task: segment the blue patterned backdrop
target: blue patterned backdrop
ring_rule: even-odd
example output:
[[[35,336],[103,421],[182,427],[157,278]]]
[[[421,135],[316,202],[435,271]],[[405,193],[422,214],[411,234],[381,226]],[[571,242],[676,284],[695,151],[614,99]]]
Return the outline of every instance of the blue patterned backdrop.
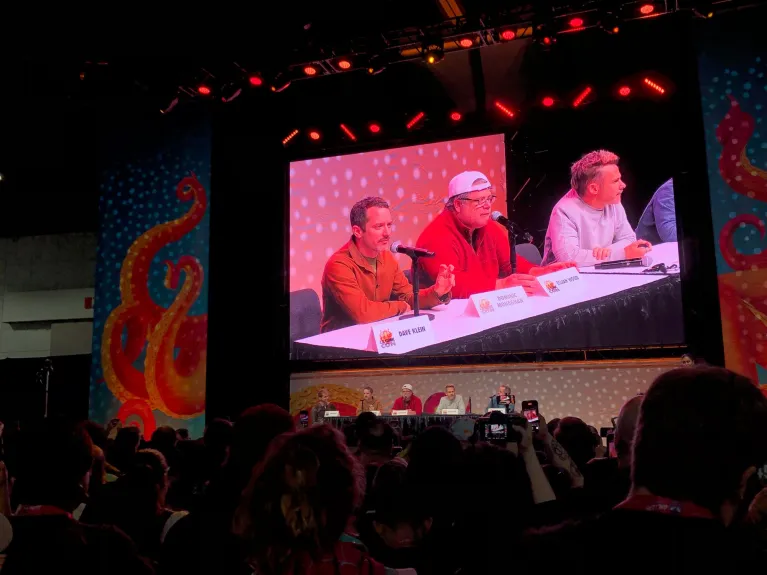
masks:
[[[180,113],[158,118],[164,123],[141,127],[124,136],[116,147],[113,167],[104,173],[100,203],[100,225],[97,260],[93,350],[90,390],[90,419],[105,422],[115,417],[123,402],[108,387],[102,362],[102,336],[107,318],[121,302],[120,274],[123,261],[132,243],[148,230],[181,217],[190,209],[191,203],[177,198],[176,189],[178,182],[194,172],[207,193],[208,204],[210,199],[211,128],[209,119],[198,114]],[[207,211],[201,221],[184,237],[163,247],[151,262],[148,285],[150,298],[161,307],[168,309],[179,291],[165,287],[165,261],[176,261],[182,256],[195,256],[207,273],[209,248],[209,215]],[[187,427],[193,437],[201,437],[204,427],[204,414],[178,421],[156,409],[152,412],[157,426]],[[207,276],[200,294],[187,315],[207,317]],[[147,351],[145,347],[132,365],[142,372]]]

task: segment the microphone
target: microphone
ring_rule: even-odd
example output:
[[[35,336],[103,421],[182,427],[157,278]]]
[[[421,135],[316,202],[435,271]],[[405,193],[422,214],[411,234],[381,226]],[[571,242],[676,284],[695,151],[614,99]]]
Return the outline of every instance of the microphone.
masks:
[[[496,210],[491,213],[491,219],[496,222],[511,230],[517,226],[513,222],[501,214],[501,212]]]
[[[643,256],[645,257],[604,262],[595,264],[595,269],[617,269],[631,267],[646,267],[650,266],[652,262],[652,258],[648,256]]]
[[[407,246],[403,246],[401,241],[396,241],[391,244],[390,250],[394,253],[401,253],[407,255],[411,257],[434,257],[436,253],[420,248]]]

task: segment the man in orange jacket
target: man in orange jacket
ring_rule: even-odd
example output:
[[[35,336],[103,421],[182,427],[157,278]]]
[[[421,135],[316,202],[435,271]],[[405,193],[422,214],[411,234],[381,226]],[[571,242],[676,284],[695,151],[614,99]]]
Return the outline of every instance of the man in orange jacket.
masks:
[[[414,299],[413,288],[398,265],[396,258],[389,250],[393,221],[388,203],[380,197],[368,197],[356,202],[350,213],[352,234],[351,240],[331,256],[326,264],[321,282],[323,295],[323,313],[321,328],[322,333],[356,324],[373,322],[407,313],[411,309]],[[425,310],[449,301],[455,281],[452,265],[444,264],[439,267],[434,285],[419,291],[419,306]]]

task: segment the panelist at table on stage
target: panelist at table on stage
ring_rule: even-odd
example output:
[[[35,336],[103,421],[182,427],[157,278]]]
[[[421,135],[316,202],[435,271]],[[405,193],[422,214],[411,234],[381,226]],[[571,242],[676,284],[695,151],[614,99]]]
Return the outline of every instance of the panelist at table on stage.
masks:
[[[364,412],[382,412],[381,404],[379,400],[375,398],[373,388],[369,386],[365,386],[362,391],[363,396],[359,406],[357,408],[356,415],[359,415]]]
[[[455,385],[449,384],[445,388],[445,396],[441,397],[439,402],[435,411],[436,414],[442,414],[443,409],[453,409],[457,410],[459,414],[466,414],[466,407],[462,396],[456,394]]]
[[[515,411],[515,396],[511,394],[511,387],[504,385],[500,385],[497,395],[492,396],[487,407],[488,412],[491,409],[505,408],[508,413]]]
[[[560,261],[574,261],[580,266],[590,266],[605,260],[612,261],[642,257],[652,249],[651,243],[645,240],[638,240],[621,203],[622,194],[626,187],[618,166],[619,156],[603,149],[586,154],[571,166],[571,188],[553,208],[545,239],[543,263],[550,264]]]
[[[485,174],[477,171],[467,171],[454,176],[448,185],[448,199],[444,210],[422,231],[416,246],[434,252],[436,257],[421,260],[420,267],[426,276],[433,280],[438,277],[445,265],[454,264],[455,284],[451,295],[456,298],[467,298],[471,295],[521,285],[530,296],[538,292],[538,282],[534,277],[576,265],[571,263],[559,263],[552,266],[537,267],[521,256],[516,256],[518,274],[512,274],[509,239],[507,229],[491,220],[491,211],[496,198],[495,191]]]
[[[350,213],[352,238],[328,259],[322,277],[323,309],[321,332],[326,332],[362,323],[369,323],[404,314],[410,311],[414,300],[413,288],[399,266],[393,254],[389,251],[393,221],[388,203],[380,197],[367,197],[354,204]],[[422,309],[428,309],[450,301],[455,280],[450,262],[446,262],[435,269],[434,284],[419,291],[419,304]]]
[[[677,242],[677,234],[674,191],[673,181],[671,178],[657,189],[644,211],[635,230],[635,234],[639,240],[646,240],[653,243]]]
[[[397,411],[402,411],[407,410],[410,415],[421,415],[423,410],[421,399],[414,395],[412,384],[403,384],[401,391],[401,396],[395,400],[392,408],[392,412]]]

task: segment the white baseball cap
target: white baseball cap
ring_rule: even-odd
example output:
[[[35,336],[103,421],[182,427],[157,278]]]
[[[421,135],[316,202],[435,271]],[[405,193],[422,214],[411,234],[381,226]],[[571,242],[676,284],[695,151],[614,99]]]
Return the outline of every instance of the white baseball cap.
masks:
[[[487,177],[482,173],[478,171],[465,171],[453,177],[449,184],[449,188],[448,198],[449,198],[475,191],[485,190],[492,187]],[[484,180],[484,183],[473,184],[478,180]]]
[[[412,393],[413,389],[413,386],[410,384],[404,384],[402,387],[403,390],[406,389],[411,391]]]

